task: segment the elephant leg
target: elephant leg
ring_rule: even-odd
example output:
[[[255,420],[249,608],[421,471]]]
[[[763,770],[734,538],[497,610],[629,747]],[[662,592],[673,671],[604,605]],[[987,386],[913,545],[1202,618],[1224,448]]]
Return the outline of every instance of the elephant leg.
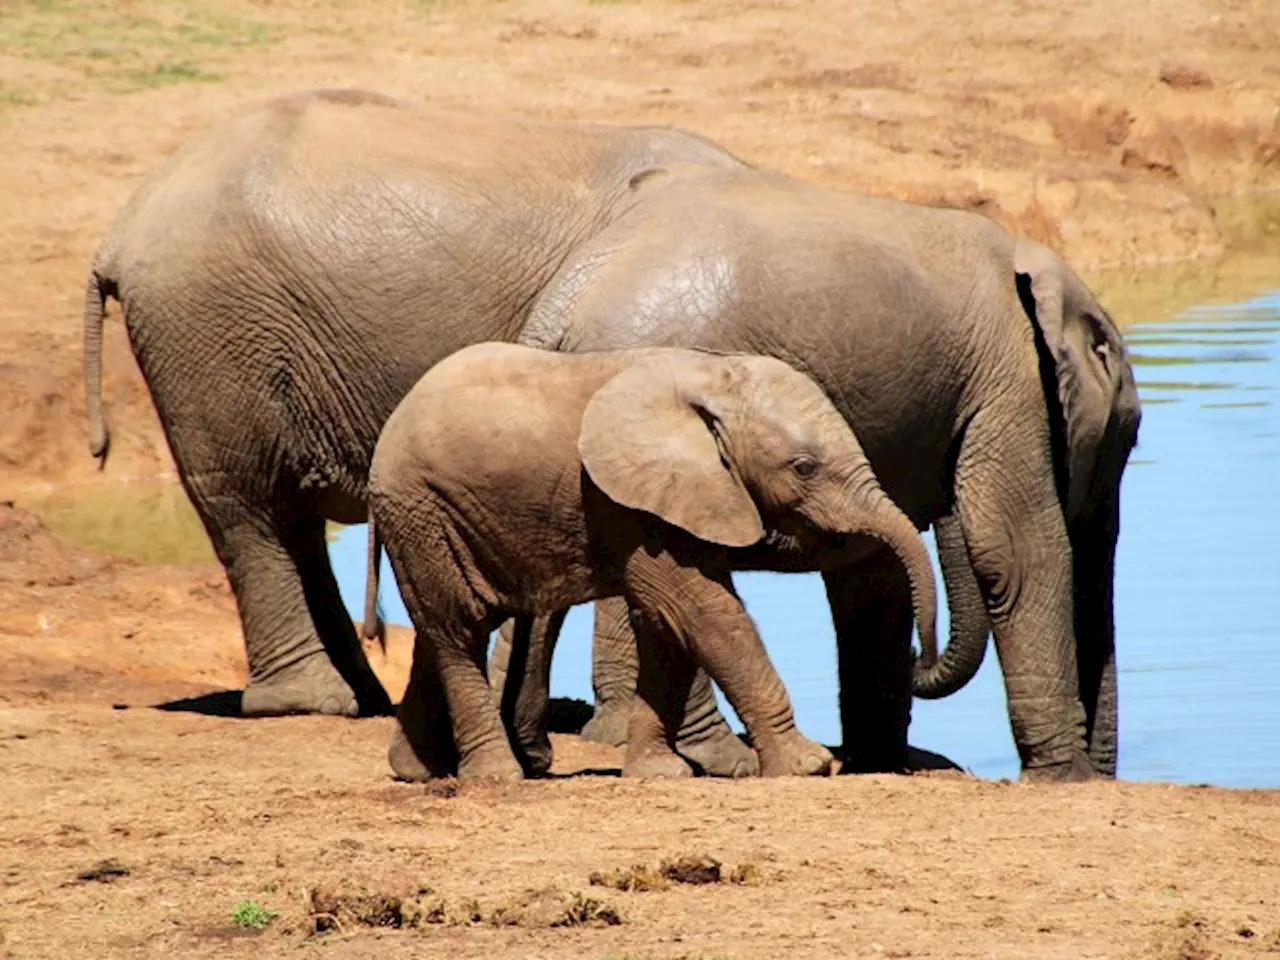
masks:
[[[635,693],[631,698],[623,768],[623,776],[647,779],[673,779],[693,776],[694,770],[673,748],[697,667],[683,652],[664,624],[656,618],[638,614],[634,621],[637,658],[637,677]]]
[[[1102,777],[1113,779],[1117,776],[1118,764],[1118,691],[1114,642],[1107,650],[1101,651],[1102,659],[1094,687],[1096,692],[1091,701],[1085,701],[1087,729],[1088,754],[1095,771]],[[1090,677],[1081,675],[1082,687],[1092,681]]]
[[[594,624],[592,644],[592,683],[595,700],[594,713],[580,734],[584,740],[618,746],[625,744],[637,677],[637,660],[636,639],[629,621],[628,607],[624,597],[616,597],[598,601],[594,604]]]
[[[230,482],[240,471],[202,469],[182,453],[193,444],[189,435],[183,433],[183,443],[171,442],[185,488],[204,524],[218,558],[224,566],[237,603],[249,666],[249,682],[242,696],[241,712],[248,717],[304,713],[355,716],[362,710],[354,690],[331,661],[313,617],[312,602],[323,602],[323,589],[309,591],[299,562],[307,565],[323,545],[323,524],[318,520],[310,542],[304,525],[272,516],[259,505],[264,498],[256,492],[247,492]],[[390,705],[379,684],[366,712],[385,712]]]
[[[478,569],[475,559],[438,500],[422,497],[420,488],[409,501],[386,493],[374,496],[370,506],[416,634],[411,683],[400,706],[401,728],[410,740],[416,728],[428,738],[428,749],[437,749],[439,710],[446,710],[457,755],[457,776],[461,779],[521,780],[524,774],[513,752],[501,718],[498,698],[488,683],[486,657],[491,630],[502,622],[504,610],[496,609],[465,571]],[[429,757],[418,754],[423,767],[431,768]]]
[[[1054,482],[1046,438],[1025,405],[1012,409],[995,406],[980,411],[968,425],[956,466],[956,504],[973,567],[986,603],[1006,688],[1011,727],[1026,779],[1081,780],[1096,775],[1085,751],[1085,711],[1081,702],[1074,625],[1072,551]]]
[[[567,611],[563,610],[549,616],[515,617],[502,625],[493,660],[498,662],[505,648],[507,663],[503,665],[501,678],[493,671],[494,661],[490,665],[490,687],[501,696],[501,712],[504,724],[526,776],[544,776],[551,768],[553,753],[548,731],[551,663]]]
[[[691,683],[674,749],[701,774],[706,776],[736,778],[760,775],[759,755],[733,732],[719,710],[710,677],[705,670],[696,666]]]
[[[489,631],[482,623],[468,627],[450,624],[418,629],[431,644],[452,727],[458,754],[458,778],[463,779],[522,779],[523,771],[512,749],[507,730],[502,721],[499,705],[486,676],[485,656]]]
[[[625,598],[619,597],[596,601],[593,643],[593,686],[596,697],[596,712],[582,732],[582,738],[621,746],[626,743],[638,674],[637,640]],[[675,746],[675,751],[703,775],[719,777],[753,776],[759,773],[758,755],[734,733],[719,710],[710,678],[705,671],[696,666]]]
[[[911,644],[913,621],[909,578],[892,551],[884,549],[856,562],[822,574],[836,631],[843,747],[842,773],[906,773],[909,768],[907,732],[910,721],[913,659]]]
[[[694,557],[641,550],[632,556],[626,571],[628,599],[634,611],[645,611],[644,622],[658,621],[662,626],[661,639],[667,646],[703,666],[712,679],[719,685],[745,725],[759,758],[761,775],[828,775],[834,759],[825,747],[803,736],[796,726],[790,699],[752,622],[735,591],[728,571],[692,573],[696,568]],[[662,712],[652,706],[664,724],[671,744],[680,731],[674,719],[677,712],[682,721],[684,710],[675,711],[667,704]],[[637,703],[645,699],[645,661],[642,654],[637,685]],[[683,674],[679,674],[681,705],[687,704],[693,677],[685,687]]]
[[[315,516],[295,524],[289,538],[290,550],[301,579],[309,611],[329,660],[354,691],[360,716],[390,715],[394,712],[391,701],[369,662],[339,590],[328,551],[323,518]]]
[[[1077,644],[1080,696],[1086,714],[1086,733],[1089,757],[1098,775],[1110,778],[1116,777],[1118,761],[1118,699],[1114,618],[1114,572],[1119,523],[1118,507],[1099,505],[1096,516],[1072,525],[1070,532],[1073,555],[1074,619]]]
[[[397,722],[388,753],[388,760],[397,779],[414,782],[458,776],[458,758],[444,692],[431,645],[420,634],[416,634],[409,682],[397,712]]]

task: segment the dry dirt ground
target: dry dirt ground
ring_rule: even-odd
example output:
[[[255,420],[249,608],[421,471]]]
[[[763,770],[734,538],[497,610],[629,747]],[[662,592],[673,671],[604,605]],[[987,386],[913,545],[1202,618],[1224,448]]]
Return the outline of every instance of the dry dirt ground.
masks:
[[[430,791],[389,781],[384,758],[389,722],[292,719],[246,722],[149,706],[239,686],[245,674],[233,604],[219,568],[142,566],[78,548],[51,535],[29,514],[0,505],[0,957],[273,955],[312,950],[349,957],[1099,957],[1200,958],[1280,953],[1280,793],[1120,784],[1051,788],[976,781],[956,774],[776,782],[639,784],[616,779],[617,754],[559,737],[557,771],[583,775],[506,787]],[[1159,3],[1043,0],[773,0],[326,2],[322,0],[6,0],[0,21],[0,501],[171,475],[171,462],[118,322],[109,321],[106,395],[116,443],[104,476],[86,454],[78,336],[85,267],[112,217],[144,172],[188,137],[246,103],[300,87],[358,85],[478,111],[690,126],[755,162],[832,186],[976,208],[1059,249],[1082,269],[1237,254],[1222,271],[1169,266],[1137,287],[1129,274],[1101,274],[1094,283],[1122,322],[1276,283],[1276,260],[1261,247],[1280,219],[1280,5],[1263,0],[1163,0]],[[403,683],[408,638],[394,630],[389,657],[375,661],[393,691]]]

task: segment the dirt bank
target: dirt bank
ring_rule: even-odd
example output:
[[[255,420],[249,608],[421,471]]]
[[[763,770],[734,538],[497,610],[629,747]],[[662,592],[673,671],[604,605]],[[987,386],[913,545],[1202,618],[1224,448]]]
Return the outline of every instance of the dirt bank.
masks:
[[[135,565],[86,553],[46,533],[30,515],[0,507],[0,957],[297,956],[299,947],[334,957],[822,958],[833,957],[1115,957],[1178,960],[1276,955],[1280,950],[1280,793],[1128,784],[1040,787],[978,781],[959,774],[740,782],[635,783],[618,779],[618,752],[556,736],[556,779],[505,787],[426,788],[390,782],[384,757],[390,722],[303,718],[243,721],[150,706],[203,696],[244,681],[233,602],[216,572]],[[408,631],[392,630],[390,657],[374,664],[395,692],[404,684]],[[260,934],[245,925],[274,914]]]

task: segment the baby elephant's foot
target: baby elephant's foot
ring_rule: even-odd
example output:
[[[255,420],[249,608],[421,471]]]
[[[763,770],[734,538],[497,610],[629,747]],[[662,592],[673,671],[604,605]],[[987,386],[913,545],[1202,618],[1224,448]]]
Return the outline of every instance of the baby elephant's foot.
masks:
[[[637,753],[628,752],[623,765],[623,777],[640,779],[677,779],[688,778],[694,775],[692,768],[684,759],[674,752],[657,750]]]
[[[458,775],[460,780],[479,780],[510,781],[523,780],[524,774],[520,765],[508,746],[504,744],[502,749],[496,748],[489,750],[476,750],[460,763]]]
[[[796,733],[773,743],[759,750],[762,776],[827,776],[831,774],[834,761],[832,753],[825,747]]]
[[[698,741],[681,741],[676,744],[678,753],[697,768],[704,776],[736,778],[758,776],[760,772],[760,762],[756,751],[746,744],[725,725],[723,731],[714,736]]]

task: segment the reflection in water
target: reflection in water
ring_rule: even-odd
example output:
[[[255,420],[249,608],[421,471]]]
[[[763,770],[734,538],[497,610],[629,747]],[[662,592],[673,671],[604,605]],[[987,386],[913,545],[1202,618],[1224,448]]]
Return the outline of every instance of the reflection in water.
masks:
[[[1280,584],[1280,560],[1273,548],[1280,535],[1280,519],[1274,507],[1280,483],[1280,293],[1231,308],[1195,309],[1174,322],[1136,326],[1127,331],[1145,407],[1141,435],[1122,489],[1124,528],[1118,560],[1117,617],[1121,695],[1121,777],[1255,787],[1280,785],[1280,626],[1268,605]],[[840,742],[834,640],[821,580],[813,575],[740,574],[735,578],[790,692],[803,730],[829,743]],[[973,683],[945,701],[915,702],[911,743],[946,754],[981,776],[1016,776],[1018,771],[996,657],[988,656]],[[555,668],[554,693],[590,700],[590,607],[578,607],[568,617]],[[364,527],[344,529],[332,549],[347,603],[354,612],[362,608]],[[385,566],[386,612],[392,622],[409,622]]]

